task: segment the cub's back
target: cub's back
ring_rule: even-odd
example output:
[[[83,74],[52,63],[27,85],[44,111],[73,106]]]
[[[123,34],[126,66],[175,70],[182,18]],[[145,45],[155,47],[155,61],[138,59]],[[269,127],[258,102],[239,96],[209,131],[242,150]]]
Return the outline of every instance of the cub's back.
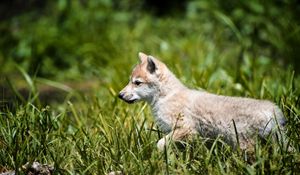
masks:
[[[214,117],[225,120],[232,121],[232,119],[240,120],[247,119],[247,120],[251,119],[261,121],[268,121],[275,117],[281,123],[284,118],[282,111],[273,103],[269,101],[265,100],[259,100],[250,98],[236,97],[232,97],[212,94],[207,92],[197,91],[193,91],[192,94],[193,102],[198,109],[204,112],[207,112]]]

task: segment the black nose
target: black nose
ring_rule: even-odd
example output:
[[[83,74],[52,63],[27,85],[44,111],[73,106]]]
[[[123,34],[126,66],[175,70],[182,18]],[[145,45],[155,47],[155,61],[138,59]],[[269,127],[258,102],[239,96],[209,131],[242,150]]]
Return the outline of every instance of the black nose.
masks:
[[[124,93],[120,92],[118,96],[120,99],[123,99],[124,95]]]

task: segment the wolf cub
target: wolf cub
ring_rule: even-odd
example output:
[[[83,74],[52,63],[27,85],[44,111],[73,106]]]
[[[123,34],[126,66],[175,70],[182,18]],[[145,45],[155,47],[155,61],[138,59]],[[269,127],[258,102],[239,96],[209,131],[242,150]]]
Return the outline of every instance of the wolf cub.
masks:
[[[276,105],[269,101],[238,97],[232,97],[212,94],[212,93],[190,89],[183,85],[167,67],[165,64],[152,56],[143,53],[139,53],[140,62],[133,70],[128,84],[119,94],[119,98],[129,103],[133,103],[142,100],[147,102],[151,107],[155,120],[157,124],[163,132],[168,133],[165,137],[158,141],[157,146],[162,151],[169,140],[180,141],[191,135],[200,134],[201,137],[214,139],[220,136],[229,144],[234,147],[238,145],[244,150],[254,146],[255,142],[255,135],[264,138],[274,130],[282,127],[285,121],[283,113]]]

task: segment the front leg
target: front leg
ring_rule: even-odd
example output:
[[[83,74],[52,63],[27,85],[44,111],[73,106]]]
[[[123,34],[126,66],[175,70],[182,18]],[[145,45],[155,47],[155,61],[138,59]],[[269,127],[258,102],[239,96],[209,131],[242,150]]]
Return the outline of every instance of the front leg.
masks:
[[[183,141],[185,138],[192,134],[191,129],[189,128],[178,127],[176,128],[175,128],[167,135],[158,141],[157,146],[157,148],[161,151],[163,151],[165,147],[169,145],[170,140],[177,142]]]

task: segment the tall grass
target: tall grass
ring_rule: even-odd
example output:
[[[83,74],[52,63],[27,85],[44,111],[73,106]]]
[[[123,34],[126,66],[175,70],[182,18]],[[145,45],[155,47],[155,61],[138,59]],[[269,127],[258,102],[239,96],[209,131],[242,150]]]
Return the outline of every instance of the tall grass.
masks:
[[[169,149],[164,152],[159,152],[156,148],[156,143],[162,136],[155,127],[148,108],[143,104],[129,106],[124,104],[112,96],[105,97],[107,102],[103,102],[103,97],[98,96],[84,100],[75,108],[71,102],[67,103],[63,112],[59,112],[49,107],[39,109],[31,104],[21,105],[15,113],[9,112],[1,113],[0,123],[1,139],[0,164],[10,169],[17,169],[27,162],[37,161],[54,165],[57,173],[68,174],[102,174],[112,171],[120,170],[128,174],[197,174],[205,172],[210,174],[243,173],[250,174],[279,173],[294,173],[299,172],[299,126],[299,111],[284,107],[286,116],[290,119],[288,125],[291,135],[291,145],[296,149],[290,153],[278,143],[270,142],[265,145],[257,143],[252,162],[245,158],[246,155],[232,149],[220,140],[215,141],[210,149],[205,146],[204,141],[200,139],[191,145],[187,146],[185,150],[179,150],[171,144]],[[294,111],[289,114],[290,110]],[[283,102],[283,106],[287,104]]]

